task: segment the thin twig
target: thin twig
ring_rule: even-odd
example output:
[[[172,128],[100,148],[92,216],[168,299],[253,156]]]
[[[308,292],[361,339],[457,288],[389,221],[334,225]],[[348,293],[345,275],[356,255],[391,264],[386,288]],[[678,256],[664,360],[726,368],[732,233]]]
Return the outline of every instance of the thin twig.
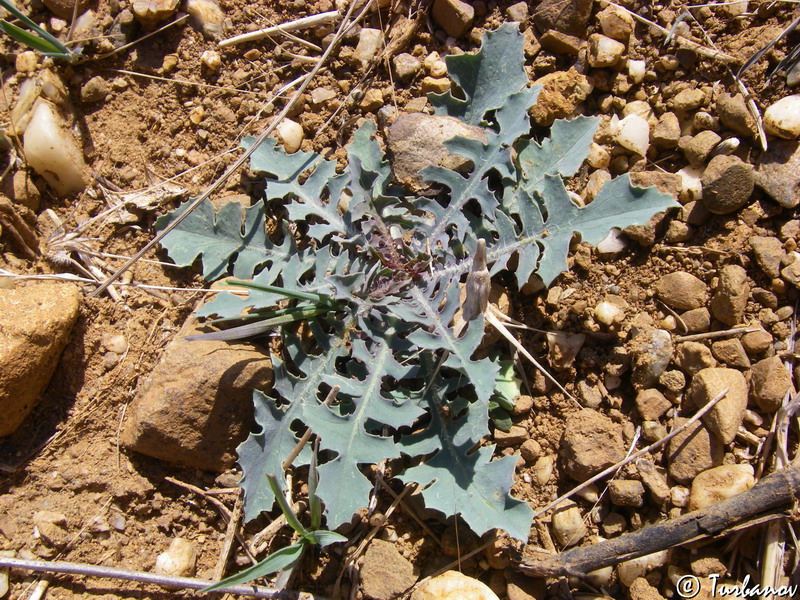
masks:
[[[226,568],[233,546],[233,544],[242,514],[243,505],[241,491],[239,490],[239,494],[236,498],[233,510],[230,517],[226,531],[225,537],[216,566],[215,567],[212,578],[218,581],[224,577]],[[206,498],[210,497],[206,494]]]
[[[300,18],[293,21],[246,33],[223,40],[218,43],[219,47],[225,47],[236,44],[262,39],[276,33],[284,32],[326,24],[333,22],[340,17],[338,11],[330,11],[322,13]],[[351,8],[352,6],[356,3],[351,3]]]
[[[90,577],[100,577],[166,586],[173,588],[199,590],[210,586],[217,582],[194,578],[179,577],[112,567],[99,566],[89,564],[58,561],[42,561],[0,557],[0,567],[30,570],[40,572],[68,574]],[[275,600],[327,600],[323,597],[312,593],[281,591],[254,585],[237,585],[223,588],[217,591],[251,597]]]
[[[710,339],[714,339],[722,337],[728,337],[760,331],[760,328],[751,328],[746,327],[742,328],[734,328],[721,331],[716,331],[675,337],[674,340],[677,343]]]

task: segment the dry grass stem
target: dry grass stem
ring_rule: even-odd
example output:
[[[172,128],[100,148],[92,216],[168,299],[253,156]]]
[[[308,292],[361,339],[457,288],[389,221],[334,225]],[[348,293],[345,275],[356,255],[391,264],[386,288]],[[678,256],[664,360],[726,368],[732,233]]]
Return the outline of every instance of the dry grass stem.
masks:
[[[256,31],[243,34],[226,39],[219,42],[219,47],[225,47],[241,43],[263,39],[273,34],[318,26],[334,22],[340,17],[338,11],[330,11],[314,15],[300,18],[293,21],[261,29]]]

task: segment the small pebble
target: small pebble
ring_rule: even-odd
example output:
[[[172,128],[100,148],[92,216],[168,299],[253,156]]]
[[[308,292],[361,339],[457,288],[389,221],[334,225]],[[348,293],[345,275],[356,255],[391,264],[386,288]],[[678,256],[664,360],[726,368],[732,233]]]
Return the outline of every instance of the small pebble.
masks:
[[[221,67],[221,56],[219,52],[212,50],[205,50],[201,55],[201,60],[202,64],[206,66],[210,71],[214,72],[218,71]]]
[[[786,139],[793,139],[800,136],[800,95],[792,95],[781,99],[767,108],[764,114],[764,126],[767,133]]]
[[[614,136],[617,143],[624,148],[641,156],[646,155],[650,143],[649,138],[649,126],[646,120],[637,114],[629,114],[617,123]]]
[[[724,465],[702,472],[695,477],[692,483],[688,509],[693,511],[708,507],[716,503],[752,488],[755,484],[753,465],[747,464],[734,464],[732,465]]]
[[[555,508],[552,514],[552,519],[551,523],[555,540],[561,548],[565,548],[579,543],[587,533],[587,529],[582,516],[580,510],[576,504],[570,501],[564,501]]]
[[[590,66],[594,68],[599,68],[610,67],[616,64],[621,58],[625,51],[625,46],[620,42],[604,35],[598,34],[593,34],[589,36],[589,46],[588,61]]]
[[[304,138],[304,132],[302,126],[298,123],[290,119],[284,118],[277,128],[277,134],[278,138],[284,146],[287,153],[291,154],[297,151],[300,147]]]
[[[195,573],[197,557],[197,552],[193,543],[186,539],[177,537],[173,539],[168,550],[158,555],[155,566],[154,572],[166,575],[181,577],[192,577]]]

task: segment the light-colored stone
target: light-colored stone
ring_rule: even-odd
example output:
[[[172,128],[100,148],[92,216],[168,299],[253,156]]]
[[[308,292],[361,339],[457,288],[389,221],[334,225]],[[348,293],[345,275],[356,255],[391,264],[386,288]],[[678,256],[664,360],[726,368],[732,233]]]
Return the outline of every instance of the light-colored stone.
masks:
[[[674,110],[681,112],[685,112],[694,111],[700,108],[705,102],[705,95],[701,90],[694,88],[690,88],[680,92],[672,99],[671,103]]]
[[[564,370],[573,366],[576,358],[586,340],[585,334],[575,334],[563,332],[548,332],[546,335],[548,346],[548,357],[551,365],[557,370]]]
[[[82,172],[85,165],[81,145],[73,134],[68,122],[52,103],[40,97],[35,103],[23,140],[24,153],[30,166],[50,184],[60,196],[82,191],[86,185]]]
[[[410,54],[406,53],[402,53],[392,57],[392,63],[395,75],[402,82],[410,81],[420,71],[422,64],[417,58]]]
[[[668,442],[666,454],[668,463],[668,470],[671,477],[681,484],[689,484],[697,474],[721,464],[723,459],[724,448],[722,443],[717,436],[712,434],[703,422],[695,422],[683,431],[679,433]],[[688,419],[682,418],[676,418],[674,424],[675,428],[685,424]]]
[[[284,118],[277,127],[276,131],[278,139],[283,145],[287,153],[291,154],[299,150],[304,138],[304,132],[302,126],[298,123],[288,118]]]
[[[154,572],[160,574],[178,577],[193,577],[195,574],[197,558],[197,551],[192,541],[184,538],[176,537],[172,541],[168,549],[157,556]]]
[[[359,33],[359,40],[351,58],[354,63],[362,69],[366,69],[381,49],[384,42],[384,33],[379,29],[363,27]]]
[[[0,289],[0,437],[8,435],[17,429],[36,404],[54,372],[79,313],[80,293],[73,284],[48,282],[32,283],[23,286],[19,284],[15,289]]]
[[[43,510],[35,513],[32,518],[35,529],[35,533],[49,548],[60,548],[66,545],[70,538],[67,517],[63,514],[51,511]]]
[[[671,491],[666,480],[666,473],[663,468],[657,466],[651,461],[643,458],[636,461],[636,466],[643,484],[646,487],[657,504],[664,505],[670,501],[671,495]]]
[[[718,155],[711,160],[703,173],[701,180],[703,188],[702,195],[703,202],[707,209],[714,214],[728,214],[737,210],[747,203],[753,191],[755,180],[753,167],[736,156]]]
[[[652,387],[666,370],[671,360],[673,351],[672,337],[668,331],[662,329],[644,328],[634,335],[628,345],[630,352],[633,357],[632,363],[633,369],[632,382],[637,389]]]
[[[787,139],[794,139],[800,136],[800,95],[792,95],[783,98],[770,106],[765,110],[763,119],[766,132],[772,135]]]
[[[708,286],[701,280],[687,272],[679,271],[662,276],[655,284],[655,290],[658,297],[666,304],[674,309],[683,311],[695,309],[704,306],[708,300]]]
[[[588,61],[591,67],[596,68],[602,68],[614,66],[622,57],[625,51],[625,45],[616,40],[601,34],[593,34],[589,36],[589,46]]]
[[[763,272],[772,279],[779,277],[781,268],[781,262],[786,255],[782,242],[777,237],[769,236],[752,236],[749,241],[756,262]]]
[[[397,545],[383,540],[375,539],[370,543],[367,549],[363,564],[360,569],[361,584],[364,595],[375,600],[394,600],[417,582],[417,577],[414,573],[414,566],[397,550]]]
[[[609,4],[597,14],[597,19],[604,35],[622,42],[627,42],[634,28],[634,21],[630,14],[618,6]]]
[[[224,31],[223,27],[224,19],[224,14],[216,0],[185,0],[184,5],[184,10],[190,15],[192,25],[203,33],[204,36],[210,39],[218,39],[222,38]]]
[[[271,386],[273,375],[269,359],[251,344],[204,340],[188,341],[183,337],[200,332],[200,326],[188,322],[166,349],[162,357],[128,409],[121,440],[125,446],[140,453],[170,462],[204,470],[224,471],[234,463],[236,446],[245,439],[250,429],[253,411],[252,396],[253,388],[266,390]]]
[[[216,72],[220,69],[222,64],[221,57],[220,53],[214,50],[205,50],[201,55],[201,62],[208,70],[212,72]]]
[[[556,542],[562,549],[579,543],[587,533],[587,528],[584,522],[583,517],[578,506],[573,502],[568,500],[562,502],[553,510],[551,523],[554,537]]]
[[[488,138],[484,129],[467,125],[457,119],[444,116],[429,116],[419,112],[400,116],[389,130],[387,142],[389,150],[393,154],[392,168],[395,179],[417,193],[430,189],[420,174],[425,167],[435,165],[458,171],[466,169],[470,163],[463,157],[449,152],[443,142],[459,136],[486,143]]]
[[[576,481],[582,482],[624,458],[625,452],[620,426],[595,410],[586,408],[568,416],[560,447],[565,472]]]
[[[417,588],[411,596],[411,600],[499,600],[496,594],[485,584],[473,578],[467,576],[457,571],[448,571],[429,580]]]
[[[742,423],[748,400],[748,387],[747,382],[742,373],[734,369],[724,368],[708,368],[700,371],[694,376],[687,393],[687,398],[694,407],[699,409],[727,389],[727,393],[703,418],[710,431],[717,436],[723,444],[729,444],[734,440],[739,427]]]
[[[664,550],[659,552],[622,562],[617,567],[617,574],[622,584],[629,587],[638,579],[645,576],[649,571],[663,566],[667,563],[668,557],[668,551]]]
[[[645,156],[649,147],[650,142],[649,137],[649,126],[646,120],[637,114],[630,114],[617,122],[614,138],[617,144],[624,148],[641,156]]]
[[[136,20],[146,28],[153,28],[164,22],[174,15],[177,10],[179,0],[133,0],[132,9]]]
[[[732,465],[723,465],[703,472],[697,475],[692,483],[689,505],[689,511],[702,509],[752,488],[755,484],[753,466],[749,464],[736,464]]]
[[[778,356],[772,356],[756,363],[752,366],[750,385],[753,399],[761,410],[767,412],[773,412],[779,409],[783,402],[784,398],[792,383],[791,374]]]

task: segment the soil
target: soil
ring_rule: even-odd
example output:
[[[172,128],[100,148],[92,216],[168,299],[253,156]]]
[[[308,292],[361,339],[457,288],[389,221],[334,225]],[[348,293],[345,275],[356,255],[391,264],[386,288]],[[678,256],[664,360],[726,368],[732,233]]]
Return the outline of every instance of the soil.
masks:
[[[120,299],[90,297],[86,285],[80,316],[60,363],[38,406],[15,433],[0,440],[0,550],[14,550],[22,557],[63,560],[149,571],[174,537],[190,538],[198,551],[197,577],[211,577],[227,527],[218,509],[203,496],[165,479],[170,477],[203,489],[228,488],[229,475],[182,468],[121,449],[118,437],[128,404],[202,294],[189,291],[164,291],[155,296],[129,288]],[[84,192],[64,198],[54,194],[37,174],[31,178],[44,193],[32,216],[45,253],[33,261],[8,237],[3,237],[0,267],[18,274],[75,273],[74,267],[46,260],[47,240],[55,226],[46,211],[53,211],[68,232],[107,207],[97,182],[129,192],[169,177],[195,197],[234,161],[241,137],[261,133],[288,97],[271,98],[274,92],[309,69],[304,59],[287,57],[286,51],[314,57],[315,51],[280,37],[221,49],[185,21],[141,41],[109,58],[99,58],[108,48],[97,41],[87,44],[80,64],[52,67],[66,84],[92,182]],[[664,274],[685,270],[714,286],[717,269],[730,262],[746,267],[751,286],[769,290],[780,307],[795,307],[798,291],[790,284],[772,281],[750,258],[752,235],[779,237],[787,250],[795,250],[796,239],[779,235],[780,227],[797,216],[757,190],[745,208],[691,227],[687,241],[666,243],[662,222],[654,245],[634,244],[613,259],[576,243],[571,261],[573,268],[558,279],[561,297],[550,303],[547,290],[532,296],[512,291],[512,312],[529,326],[590,335],[575,364],[554,374],[576,395],[580,382],[605,390],[599,410],[621,426],[627,445],[640,421],[634,406],[635,391],[626,373],[616,387],[610,385],[607,364],[615,359],[591,315],[593,307],[610,293],[625,301],[628,320],[645,313],[664,328],[676,327],[671,311],[654,299],[654,283]],[[392,77],[385,63],[377,64],[368,80],[348,59],[359,37],[355,30],[291,115],[306,131],[302,148],[340,159],[360,118],[379,118],[379,108],[365,110],[347,94],[354,89],[381,91],[382,106],[420,110],[422,73],[405,84]],[[668,109],[667,98],[686,87],[736,91],[729,73],[717,60],[678,53],[678,70],[655,67],[664,55],[663,39],[637,23],[627,57],[644,59],[654,75],[623,93],[596,86],[578,112],[598,116],[643,92],[659,115]],[[533,403],[529,413],[514,417],[541,446],[540,456],[555,458],[551,475],[540,481],[545,463],[520,461],[513,493],[536,509],[574,486],[558,459],[565,420],[578,407],[549,389],[539,374],[526,368]],[[790,3],[749,2],[746,14],[736,19],[708,7],[693,10],[702,24],[690,24],[696,40],[735,57],[737,66],[784,29],[796,16]],[[424,576],[478,546],[477,537],[452,522],[425,521],[445,546],[457,542],[443,553],[425,530],[400,509],[388,521],[382,535]],[[222,0],[227,36],[334,9],[330,0],[250,3],[239,0]],[[479,28],[491,29],[508,20],[509,1],[489,1],[470,32],[456,40],[447,39],[429,14],[402,50],[419,58],[477,49]],[[565,597],[569,584],[554,582],[529,582],[517,587],[514,569],[484,553],[459,565],[463,571],[488,583],[501,598]],[[49,579],[48,598],[172,598],[177,592],[129,582],[55,575]],[[84,233],[91,249],[130,257],[153,236],[153,219],[177,204],[172,200],[144,212],[130,224],[93,226]],[[776,45],[742,77],[761,110],[792,92],[783,76],[767,77],[769,70],[799,42],[796,34]],[[307,556],[291,587],[332,597],[342,559]],[[153,285],[200,288],[204,284],[196,272],[141,261],[132,270],[134,280]],[[759,531],[738,537],[732,548],[720,541],[712,547],[736,577],[755,568]],[[15,58],[23,49],[7,38],[1,39],[5,120],[26,75],[17,73]],[[33,515],[41,510],[64,514],[68,539],[60,549],[49,546],[34,531]],[[574,65],[577,57],[538,50],[525,59],[531,80]],[[630,0],[629,8],[669,28],[687,6],[679,1],[656,5]],[[679,508],[647,503],[641,508],[616,508],[634,528],[681,513]],[[129,6],[127,0],[101,0],[92,6],[100,33],[110,33],[114,19]],[[679,150],[665,150],[648,157],[645,167],[674,172],[687,164]],[[109,95],[99,102],[81,102],[81,87],[95,75],[113,83]],[[216,196],[250,193],[258,183],[246,170],[234,175]],[[37,579],[14,570],[9,598],[28,598]],[[760,460],[755,448],[738,439],[727,450],[725,462]],[[785,350],[790,321],[770,322],[774,343],[766,355]],[[768,307],[751,293],[742,323],[760,320]],[[123,528],[92,531],[92,518],[123,515]],[[758,141],[743,137],[737,155],[754,164],[759,154]],[[53,26],[53,15],[37,0],[22,5],[38,20]],[[121,356],[110,356],[103,341],[121,333],[129,347]],[[522,335],[523,344],[538,357],[548,354],[544,337]],[[385,10],[368,16],[365,25],[390,30],[391,16]],[[345,576],[340,597],[365,597],[350,575]],[[334,90],[334,100],[315,105],[309,100],[315,87]],[[230,574],[249,564],[237,544],[226,572]],[[317,45],[333,29],[324,27],[297,33]],[[200,58],[208,50],[220,51],[221,67],[213,72]],[[536,525],[531,544],[552,546],[546,526]],[[690,550],[680,550],[669,562],[691,572]],[[647,578],[666,593],[670,586],[663,568]],[[612,580],[608,593],[614,597],[634,597],[625,587]],[[245,538],[264,528],[265,517],[242,527]],[[285,527],[268,545],[275,550],[290,539]],[[592,169],[585,167],[570,186],[580,191]],[[600,81],[612,72],[584,66],[583,71]],[[236,495],[230,492],[215,496],[232,509]],[[524,28],[540,36],[533,23],[534,2]],[[392,499],[381,492],[377,506],[385,511]],[[592,591],[588,583],[572,582],[574,591]],[[593,16],[585,36],[600,30]],[[576,498],[585,515],[593,504]],[[624,340],[627,326],[609,333]],[[14,163],[6,180],[26,163]],[[105,258],[111,270],[122,262]],[[507,447],[501,453],[519,453],[519,447]],[[598,524],[588,522],[591,533],[599,533]],[[768,429],[774,414],[763,414]],[[132,40],[146,32],[136,27]],[[664,464],[660,451],[652,460]],[[793,564],[793,547],[785,563]]]

